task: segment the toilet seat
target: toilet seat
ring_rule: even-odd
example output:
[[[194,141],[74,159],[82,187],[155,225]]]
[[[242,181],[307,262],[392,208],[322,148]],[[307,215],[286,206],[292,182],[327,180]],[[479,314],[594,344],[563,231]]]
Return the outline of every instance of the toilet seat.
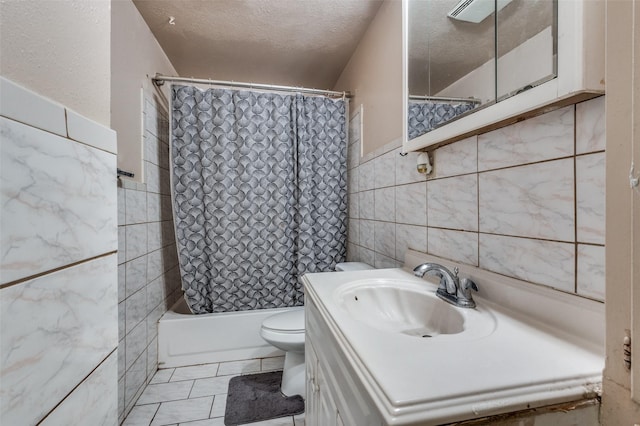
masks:
[[[305,334],[304,311],[304,306],[288,312],[272,315],[263,321],[262,326],[263,331],[267,331],[272,333],[293,334]]]
[[[305,384],[305,359],[304,355],[305,343],[305,324],[304,307],[295,307],[286,312],[275,314],[265,319],[262,323],[260,333],[264,340],[279,349],[285,352],[285,358],[281,386],[281,392],[286,396],[301,395],[304,399],[306,395]],[[336,271],[351,271],[373,269],[370,265],[358,262],[344,262],[336,265]]]
[[[282,350],[303,353],[304,351],[305,334],[304,319],[304,307],[299,307],[287,312],[276,314],[269,317],[263,321],[260,333],[263,339]]]

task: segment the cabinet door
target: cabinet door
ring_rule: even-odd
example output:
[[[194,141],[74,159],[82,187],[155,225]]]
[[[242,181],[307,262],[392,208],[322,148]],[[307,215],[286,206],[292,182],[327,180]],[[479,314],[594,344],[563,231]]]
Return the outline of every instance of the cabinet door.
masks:
[[[311,342],[307,339],[305,350],[306,385],[305,418],[305,426],[320,426],[323,424],[318,421],[318,384],[317,373],[318,365],[317,356]]]
[[[337,426],[337,407],[328,389],[327,384],[322,370],[320,367],[317,372],[317,376],[319,389],[318,396],[318,426]]]

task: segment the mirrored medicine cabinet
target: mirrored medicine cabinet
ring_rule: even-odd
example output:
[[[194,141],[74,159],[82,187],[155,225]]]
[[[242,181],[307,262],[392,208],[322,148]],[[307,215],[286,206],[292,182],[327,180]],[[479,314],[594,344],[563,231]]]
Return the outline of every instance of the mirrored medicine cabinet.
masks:
[[[497,128],[546,111],[604,94],[604,7],[599,0],[403,0],[403,124],[403,146],[405,151],[424,150]]]

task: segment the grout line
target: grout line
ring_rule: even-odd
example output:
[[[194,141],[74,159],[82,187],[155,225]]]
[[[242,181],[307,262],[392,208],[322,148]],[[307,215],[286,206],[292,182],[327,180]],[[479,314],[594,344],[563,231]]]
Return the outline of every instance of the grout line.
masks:
[[[478,174],[483,173],[488,173],[492,172],[505,170],[534,165],[556,161],[570,159],[575,158],[575,155],[568,155],[559,157],[530,162],[513,165],[483,170],[477,172]]]
[[[394,223],[397,225],[402,225],[423,227],[428,228],[449,231],[480,234],[486,235],[507,237],[539,241],[572,244],[577,242],[565,240],[557,240],[546,238],[517,235],[487,232],[468,230],[435,226],[429,226],[406,223],[382,221],[370,219],[363,219],[367,221],[374,222]],[[604,244],[583,242],[578,242],[576,243],[594,246],[604,246]],[[352,244],[361,245],[363,244],[357,244],[352,241],[347,241]]]
[[[0,290],[3,289],[20,284],[57,272],[74,267],[79,266],[79,265],[110,256],[117,253],[117,250],[114,250],[81,260],[68,264],[64,265],[39,273],[25,277],[0,285]]]
[[[159,404],[157,405],[156,410],[155,410],[150,422],[148,423],[151,425],[157,414],[159,410],[161,403],[157,403]]]
[[[195,381],[198,379],[192,379],[192,383],[188,394],[187,399],[189,399],[191,398],[191,394],[195,385]],[[175,374],[175,369],[174,372]],[[174,381],[173,383],[175,383]]]
[[[117,352],[117,345],[113,350],[108,353],[103,359],[99,361],[97,365],[85,376],[67,393],[57,402],[55,406],[50,409],[38,422],[38,425],[45,421],[48,416],[50,415],[76,390],[99,368],[100,368],[107,359],[115,353],[117,358],[116,350]]]
[[[578,208],[577,189],[577,159],[576,155],[577,149],[577,109],[575,105],[573,107],[574,120],[573,138],[574,145],[573,170],[573,186],[574,205],[573,203],[574,211],[574,293],[578,294],[578,223],[577,212]]]
[[[577,157],[582,157],[591,155],[595,154],[606,153],[606,149],[602,149],[604,150],[599,150],[586,152],[574,155]]]
[[[208,419],[211,419],[212,417],[213,407],[215,403],[217,395],[214,395],[212,399],[211,406],[209,410]]]
[[[477,228],[478,232],[477,247],[477,266],[480,267],[480,234],[479,236],[480,228],[480,215],[481,217],[480,208],[480,176],[478,172],[479,168],[479,141],[477,135],[475,139],[476,157],[476,168],[475,166],[476,174],[476,185],[477,207]]]

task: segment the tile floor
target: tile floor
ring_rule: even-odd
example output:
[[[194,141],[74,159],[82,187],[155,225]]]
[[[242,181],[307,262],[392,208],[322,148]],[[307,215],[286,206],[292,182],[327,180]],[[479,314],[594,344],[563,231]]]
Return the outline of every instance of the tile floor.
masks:
[[[224,413],[229,380],[235,376],[283,369],[284,356],[268,358],[234,361],[158,370],[124,421],[123,426],[224,426]],[[250,426],[304,426],[304,414],[296,416],[292,416],[253,423]]]

